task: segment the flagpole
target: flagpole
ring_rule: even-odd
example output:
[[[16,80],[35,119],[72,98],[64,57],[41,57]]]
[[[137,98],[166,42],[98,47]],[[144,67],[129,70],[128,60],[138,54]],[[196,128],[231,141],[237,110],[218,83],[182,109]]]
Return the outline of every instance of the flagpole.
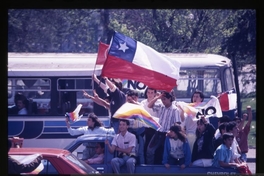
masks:
[[[93,78],[95,71],[97,61],[98,57],[99,48],[100,44],[100,41],[99,41],[97,55],[96,62],[95,62],[93,71],[92,78]],[[92,79],[92,88],[94,91],[94,79]],[[101,78],[100,81],[101,83]],[[99,85],[100,85],[100,84],[99,83]]]

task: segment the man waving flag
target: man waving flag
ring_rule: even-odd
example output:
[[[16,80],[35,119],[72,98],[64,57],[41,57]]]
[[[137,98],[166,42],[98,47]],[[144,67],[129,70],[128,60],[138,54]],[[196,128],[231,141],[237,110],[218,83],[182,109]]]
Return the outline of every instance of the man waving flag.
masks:
[[[143,83],[146,85],[155,89],[162,90],[170,91],[177,85],[176,82],[179,76],[180,63],[156,51],[150,47],[129,37],[119,33],[115,32],[112,38],[110,45],[108,54],[102,70],[102,76],[113,78],[128,79],[138,81]]]

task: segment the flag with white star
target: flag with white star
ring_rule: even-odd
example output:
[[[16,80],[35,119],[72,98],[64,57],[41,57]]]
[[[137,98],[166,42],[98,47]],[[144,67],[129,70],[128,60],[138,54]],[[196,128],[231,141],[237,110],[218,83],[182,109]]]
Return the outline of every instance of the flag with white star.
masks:
[[[133,80],[141,82],[150,87],[160,90],[165,90],[170,91],[177,85],[176,82],[179,77],[180,62],[170,59],[169,57],[158,52],[152,48],[142,43],[122,34],[115,32],[113,36],[109,47],[109,51],[105,62],[102,71],[102,75],[111,78],[116,78]]]

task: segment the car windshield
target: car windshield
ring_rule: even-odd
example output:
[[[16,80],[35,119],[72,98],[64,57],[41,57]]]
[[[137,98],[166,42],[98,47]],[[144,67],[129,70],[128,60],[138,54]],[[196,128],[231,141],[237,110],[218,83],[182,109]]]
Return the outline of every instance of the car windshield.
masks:
[[[80,168],[85,172],[91,174],[95,174],[100,173],[93,168],[83,161],[79,159],[75,156],[72,154],[70,154],[65,157],[72,163]]]

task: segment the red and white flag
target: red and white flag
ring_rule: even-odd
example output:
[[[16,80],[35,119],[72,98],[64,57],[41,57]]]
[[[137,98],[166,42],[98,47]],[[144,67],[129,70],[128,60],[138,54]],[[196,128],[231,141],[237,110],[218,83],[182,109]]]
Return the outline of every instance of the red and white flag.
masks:
[[[96,63],[96,65],[103,65],[107,57],[108,50],[109,46],[108,44],[102,43],[101,41],[99,42],[98,53]]]
[[[233,110],[237,108],[237,95],[235,90],[234,88],[228,91],[224,92],[218,96],[218,97],[222,111],[228,111]]]
[[[115,32],[111,41],[108,54],[102,70],[102,75],[112,78],[116,78],[133,80],[141,82],[148,86],[158,90],[163,90],[170,91],[177,85],[176,82],[179,77],[180,64],[178,61],[174,60],[163,54],[158,52],[152,48],[125,35]]]

